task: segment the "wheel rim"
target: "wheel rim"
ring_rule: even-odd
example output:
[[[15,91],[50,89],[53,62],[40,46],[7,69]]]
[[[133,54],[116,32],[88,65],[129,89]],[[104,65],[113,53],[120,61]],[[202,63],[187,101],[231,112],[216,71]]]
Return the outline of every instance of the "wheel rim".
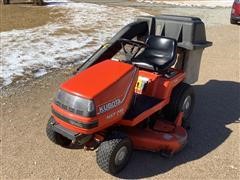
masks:
[[[115,164],[117,165],[121,165],[124,161],[126,158],[128,151],[127,147],[125,146],[124,146],[120,148],[116,154],[115,159]]]
[[[187,96],[184,101],[183,103],[182,110],[184,112],[184,116],[187,117],[191,109],[191,106],[192,100],[191,96]]]

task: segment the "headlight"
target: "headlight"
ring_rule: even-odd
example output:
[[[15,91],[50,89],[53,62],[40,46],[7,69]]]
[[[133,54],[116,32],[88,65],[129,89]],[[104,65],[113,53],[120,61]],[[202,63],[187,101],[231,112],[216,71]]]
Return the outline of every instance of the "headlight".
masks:
[[[55,102],[56,105],[62,108],[75,114],[81,115],[85,117],[92,117],[96,115],[96,112],[94,102],[91,100],[86,99],[81,97],[70,94],[62,90],[59,90],[56,97]]]

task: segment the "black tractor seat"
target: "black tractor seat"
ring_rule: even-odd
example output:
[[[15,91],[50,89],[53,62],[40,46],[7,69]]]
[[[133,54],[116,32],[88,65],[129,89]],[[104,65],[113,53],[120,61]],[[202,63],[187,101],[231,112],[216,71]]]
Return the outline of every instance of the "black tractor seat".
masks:
[[[141,68],[152,69],[158,71],[164,71],[176,63],[176,55],[177,43],[175,39],[159,36],[149,36],[149,37],[146,41],[147,47],[138,55],[132,60],[132,63],[140,67]]]

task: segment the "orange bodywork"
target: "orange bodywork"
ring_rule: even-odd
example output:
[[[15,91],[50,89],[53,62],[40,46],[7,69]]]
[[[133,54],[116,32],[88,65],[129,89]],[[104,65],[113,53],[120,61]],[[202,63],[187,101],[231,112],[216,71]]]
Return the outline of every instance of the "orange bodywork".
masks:
[[[78,127],[65,122],[56,116],[57,115],[52,114],[56,121],[61,125],[77,133],[92,134],[100,131],[112,125],[121,120],[128,109],[131,100],[134,93],[134,90],[138,75],[138,69],[131,65],[110,60],[107,60],[103,62],[91,67],[80,73],[61,85],[61,89],[75,95],[89,99],[93,99],[97,110],[97,117],[85,117],[78,115],[72,113],[59,107],[53,103],[52,105],[52,109],[63,116],[68,118],[73,119],[82,123],[90,123],[98,120],[98,126],[94,128],[88,129]],[[101,113],[99,110],[101,106],[115,100],[119,98],[120,103],[117,107],[112,109],[105,113]]]
[[[163,151],[167,152],[171,154],[175,153],[181,150],[187,142],[187,134],[186,130],[182,127],[182,122],[183,112],[180,112],[177,117],[174,123],[164,120],[158,119],[152,129],[149,128],[143,129],[136,127],[126,128],[126,131],[131,139],[133,143],[133,145],[135,149],[152,151],[154,152]]]
[[[125,91],[127,87],[137,75],[137,68],[129,64],[119,62],[111,60],[106,60],[81,72],[71,78],[60,86],[60,88],[66,91],[75,95],[89,99],[94,99],[96,104],[101,104],[107,102],[105,101],[110,101],[114,98],[121,96],[123,96]],[[135,72],[133,76],[133,71]]]
[[[177,73],[173,78],[169,79],[161,75],[154,72],[150,72],[141,70],[140,72],[139,70],[139,77],[143,77],[149,79],[149,81],[146,87],[141,93],[142,94],[160,99],[161,101],[156,105],[144,112],[130,121],[124,119],[119,122],[120,125],[130,126],[134,126],[161,109],[167,105],[169,103],[171,94],[172,91],[175,86],[184,80],[185,76],[186,75],[182,72],[176,70]]]
[[[55,113],[52,114],[57,123],[67,129],[76,133],[87,134],[93,134],[98,133],[112,126],[119,125],[124,127],[124,131],[126,131],[131,139],[135,148],[154,151],[165,150],[170,149],[172,153],[178,151],[183,145],[186,142],[187,136],[185,129],[181,127],[182,114],[179,114],[174,124],[162,124],[159,120],[155,125],[155,130],[151,129],[141,129],[133,126],[135,126],[166,106],[169,102],[172,91],[175,86],[184,80],[185,76],[184,72],[174,69],[175,74],[172,78],[168,78],[158,73],[145,70],[140,70],[136,66],[121,62],[110,60],[106,60],[87,69],[76,75],[61,85],[61,90],[65,91],[71,94],[94,101],[96,109],[96,116],[92,117],[84,117],[78,114],[73,113],[63,109],[54,103],[52,103],[52,109]],[[132,119],[125,119],[125,114],[129,109],[135,93],[145,95],[159,100],[159,103],[142,112]],[[79,127],[71,124],[63,120],[62,117],[86,124],[97,122],[97,126],[89,128]],[[118,102],[116,106],[106,111],[102,112],[103,107],[114,101]],[[141,84],[140,78],[144,79],[144,83]],[[59,114],[57,117],[56,112]]]
[[[156,124],[154,128],[155,129],[146,128],[148,129],[135,128],[137,127],[130,128],[126,131],[133,143],[133,145],[135,149],[152,151],[155,152],[160,151],[164,151],[172,153],[175,153],[182,149],[187,142],[187,135],[186,131],[183,127],[168,123],[166,120],[166,122],[159,120]]]

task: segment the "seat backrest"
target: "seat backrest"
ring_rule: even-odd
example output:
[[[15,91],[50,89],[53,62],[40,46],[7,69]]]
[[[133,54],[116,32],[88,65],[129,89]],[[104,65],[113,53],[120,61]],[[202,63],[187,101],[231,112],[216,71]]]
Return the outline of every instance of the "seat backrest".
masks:
[[[158,68],[158,69],[163,70],[168,68],[174,64],[176,60],[176,55],[177,43],[175,39],[159,36],[148,36],[150,37],[146,40],[146,44],[148,45],[147,49],[146,47],[143,52],[139,54],[136,58],[136,61],[143,63],[143,62]]]
[[[148,44],[150,50],[151,49],[155,49],[157,50],[166,52],[166,54],[172,55],[172,54],[176,48],[177,43],[175,39],[159,36],[151,36],[147,39],[146,44]]]

